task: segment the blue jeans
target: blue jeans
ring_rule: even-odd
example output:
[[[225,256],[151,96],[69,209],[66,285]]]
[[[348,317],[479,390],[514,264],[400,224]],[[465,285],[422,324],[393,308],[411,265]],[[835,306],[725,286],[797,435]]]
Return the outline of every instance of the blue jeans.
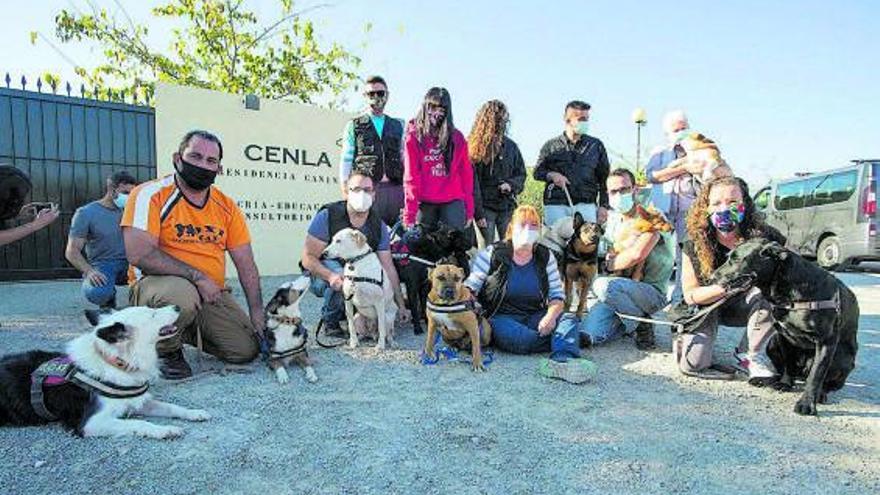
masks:
[[[340,323],[345,317],[345,311],[343,294],[339,291],[334,290],[327,281],[317,276],[310,274],[310,291],[317,296],[323,298],[322,314],[322,318],[326,327],[331,328],[338,328]],[[342,264],[334,260],[325,260],[321,263],[327,268],[335,273],[342,273],[343,269]]]
[[[92,262],[91,266],[104,275],[107,281],[104,285],[99,286],[95,286],[86,278],[83,279],[81,289],[83,296],[90,302],[99,306],[111,306],[115,307],[116,291],[115,287],[119,278],[127,272],[129,266],[127,260],[107,260]]]
[[[597,208],[595,203],[576,203],[574,211],[567,205],[544,205],[543,209],[544,213],[544,225],[551,227],[560,219],[566,217],[573,217],[575,212],[580,212],[586,222],[597,222]]]
[[[516,354],[527,354],[551,351],[550,358],[556,361],[564,362],[571,358],[580,358],[580,353],[577,321],[573,315],[563,315],[559,318],[556,328],[552,334],[544,336],[540,335],[537,330],[539,322],[546,313],[542,311],[527,315],[498,315],[490,319],[495,346],[504,351]]]
[[[666,305],[666,297],[651,285],[625,278],[613,277],[601,277],[594,280],[592,288],[599,301],[590,310],[586,318],[581,322],[579,330],[590,337],[592,344],[596,345],[619,338],[623,335],[634,332],[638,322],[631,320],[622,320],[614,313],[618,312],[629,315],[645,317],[657,312]]]

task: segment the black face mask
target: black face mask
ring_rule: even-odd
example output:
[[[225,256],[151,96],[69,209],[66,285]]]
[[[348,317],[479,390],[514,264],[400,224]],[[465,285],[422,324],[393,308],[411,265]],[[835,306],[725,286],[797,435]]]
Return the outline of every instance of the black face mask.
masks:
[[[178,174],[185,183],[192,189],[200,191],[208,188],[214,183],[217,172],[205,169],[192,164],[181,158],[180,161],[181,166],[177,170]]]

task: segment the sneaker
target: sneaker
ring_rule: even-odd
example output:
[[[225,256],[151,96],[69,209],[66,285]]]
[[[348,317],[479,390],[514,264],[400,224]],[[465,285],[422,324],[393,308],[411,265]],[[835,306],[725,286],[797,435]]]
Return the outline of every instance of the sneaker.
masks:
[[[185,359],[182,349],[177,350],[160,356],[160,371],[162,379],[171,380],[181,380],[187,378],[192,377],[193,373],[191,368]]]
[[[748,363],[749,383],[756,386],[762,386],[775,379],[777,375],[774,365],[766,354],[762,353],[748,353]]]
[[[579,345],[581,349],[588,349],[592,347],[592,340],[589,334],[583,332],[579,332]]]
[[[654,329],[652,324],[643,322],[640,322],[637,326],[635,332],[635,341],[637,349],[645,351],[656,348]]]
[[[563,380],[570,383],[579,384],[589,381],[596,375],[597,367],[593,362],[583,358],[573,359],[563,362],[553,360],[546,358],[541,360],[539,365],[538,372],[543,377]]]

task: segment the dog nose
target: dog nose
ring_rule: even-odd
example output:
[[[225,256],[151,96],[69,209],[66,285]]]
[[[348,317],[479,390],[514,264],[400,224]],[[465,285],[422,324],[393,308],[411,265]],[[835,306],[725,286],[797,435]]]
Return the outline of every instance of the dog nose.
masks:
[[[172,308],[173,306],[174,311],[179,312],[181,308],[177,305],[173,305]]]

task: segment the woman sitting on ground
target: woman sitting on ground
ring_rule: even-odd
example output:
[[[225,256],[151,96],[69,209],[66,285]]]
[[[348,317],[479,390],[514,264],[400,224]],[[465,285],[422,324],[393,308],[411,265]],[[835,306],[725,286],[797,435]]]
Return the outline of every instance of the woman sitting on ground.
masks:
[[[692,205],[687,220],[688,240],[684,243],[682,261],[682,283],[685,304],[703,306],[710,305],[725,297],[730,288],[710,283],[712,272],[726,261],[729,252],[744,241],[760,236],[784,245],[786,240],[777,230],[765,224],[756,209],[744,181],[735,177],[720,177],[707,182]],[[711,312],[697,327],[679,335],[673,341],[673,352],[680,370],[686,375],[709,379],[734,379],[734,370],[712,363],[712,352],[719,324],[732,327],[747,327],[749,383],[759,385],[776,374],[765,352],[766,342],[775,329],[769,305],[756,288],[748,292],[735,296]]]
[[[577,322],[572,315],[560,317],[563,312],[564,293],[555,259],[547,248],[537,243],[541,226],[541,217],[535,208],[524,204],[515,210],[503,241],[498,242],[481,251],[473,262],[470,275],[465,284],[476,297],[492,327],[494,343],[499,349],[518,354],[526,354],[551,351],[550,359],[542,360],[539,371],[544,376],[561,379],[574,383],[581,383],[589,379],[593,370],[592,362],[580,358]]]

